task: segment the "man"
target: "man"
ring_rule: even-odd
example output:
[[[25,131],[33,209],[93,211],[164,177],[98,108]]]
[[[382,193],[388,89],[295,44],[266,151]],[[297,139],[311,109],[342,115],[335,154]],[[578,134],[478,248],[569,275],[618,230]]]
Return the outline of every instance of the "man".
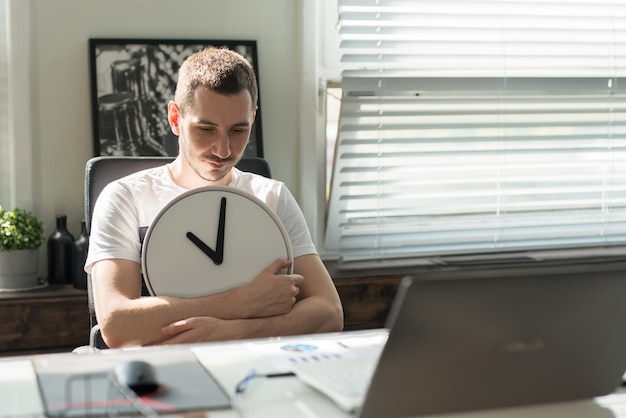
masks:
[[[301,211],[283,183],[240,171],[234,167],[241,158],[248,142],[257,107],[257,83],[252,68],[244,58],[230,50],[210,48],[193,55],[181,65],[174,101],[168,102],[168,119],[172,132],[178,136],[179,154],[173,162],[165,166],[143,171],[109,184],[100,195],[94,209],[86,271],[91,274],[96,315],[105,341],[110,348],[142,345],[183,343],[339,331],[343,328],[343,314],[340,300],[328,272],[316,252]],[[187,190],[208,185],[232,186],[248,191],[269,205],[286,226],[292,244],[294,259],[293,274],[279,274],[290,265],[290,260],[275,260],[248,285],[217,294],[194,298],[182,298],[162,296],[142,297],[139,229],[148,227],[163,205]]]

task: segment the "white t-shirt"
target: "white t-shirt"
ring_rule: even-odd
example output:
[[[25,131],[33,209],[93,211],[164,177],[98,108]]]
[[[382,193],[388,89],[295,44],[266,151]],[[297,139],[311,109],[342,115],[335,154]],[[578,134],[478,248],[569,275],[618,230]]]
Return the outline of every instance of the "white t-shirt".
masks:
[[[172,180],[166,165],[135,173],[107,185],[98,198],[92,215],[90,239],[85,271],[90,274],[94,263],[104,259],[125,259],[141,263],[140,258],[142,242],[148,227],[162,208],[173,199],[187,190],[178,186]],[[294,258],[303,255],[317,253],[303,215],[293,196],[282,182],[233,168],[233,178],[229,186],[251,193],[269,206],[284,224],[290,239]]]

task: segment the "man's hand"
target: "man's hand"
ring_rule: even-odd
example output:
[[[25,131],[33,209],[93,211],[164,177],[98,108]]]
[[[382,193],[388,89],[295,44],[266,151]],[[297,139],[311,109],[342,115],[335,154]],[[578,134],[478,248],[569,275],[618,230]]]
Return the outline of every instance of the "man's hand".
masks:
[[[248,285],[240,289],[244,292],[244,298],[245,304],[241,307],[241,311],[245,313],[245,318],[259,318],[287,314],[296,302],[300,291],[299,286],[304,282],[304,278],[300,275],[294,274],[279,274],[280,270],[287,269],[291,264],[290,260],[278,259],[262,272]]]
[[[227,325],[228,321],[212,317],[195,317],[178,321],[166,326],[161,329],[162,333],[167,339],[158,344],[178,344],[198,342],[220,341],[239,338],[234,332],[234,327]]]

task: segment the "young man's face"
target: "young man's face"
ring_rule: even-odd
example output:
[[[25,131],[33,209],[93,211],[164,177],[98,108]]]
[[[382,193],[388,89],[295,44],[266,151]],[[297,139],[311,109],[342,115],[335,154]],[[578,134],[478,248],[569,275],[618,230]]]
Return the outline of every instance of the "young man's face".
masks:
[[[239,162],[247,145],[256,113],[252,106],[250,94],[245,90],[233,95],[224,95],[208,89],[199,88],[195,90],[193,102],[189,109],[183,110],[174,102],[170,102],[168,109],[170,124],[174,133],[179,136],[179,151],[196,174],[206,181],[215,184],[229,184],[230,178],[229,173],[233,166]]]

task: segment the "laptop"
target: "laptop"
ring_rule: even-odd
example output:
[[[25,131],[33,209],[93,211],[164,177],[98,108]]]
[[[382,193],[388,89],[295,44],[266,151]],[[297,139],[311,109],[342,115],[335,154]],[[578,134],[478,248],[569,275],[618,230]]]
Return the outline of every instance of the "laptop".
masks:
[[[589,398],[611,393],[621,384],[626,365],[626,262],[593,264],[577,264],[507,268],[475,268],[405,277],[399,287],[387,321],[389,335],[380,355],[352,359],[326,366],[293,371],[304,381],[335,399],[342,408],[362,418],[414,416],[506,407]],[[337,397],[314,375],[324,372],[325,367],[333,369],[335,375],[357,373],[367,382],[361,395]]]

